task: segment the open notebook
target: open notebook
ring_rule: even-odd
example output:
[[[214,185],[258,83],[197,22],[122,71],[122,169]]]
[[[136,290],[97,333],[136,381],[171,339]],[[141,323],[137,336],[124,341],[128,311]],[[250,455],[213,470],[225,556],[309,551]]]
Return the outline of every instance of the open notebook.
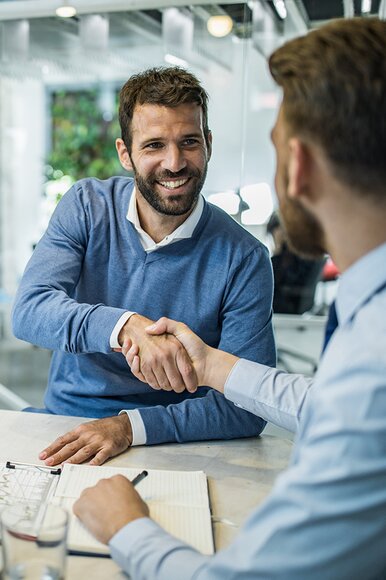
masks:
[[[0,507],[17,502],[25,502],[36,506],[37,511],[49,500],[66,508],[71,515],[68,539],[68,547],[70,551],[75,552],[104,555],[109,553],[108,547],[99,542],[89,533],[72,513],[72,505],[84,489],[93,485],[99,480],[119,473],[131,480],[144,468],[117,468],[105,466],[93,466],[64,464],[62,471],[39,466],[6,462],[8,464],[0,464]],[[190,472],[186,471],[147,470],[149,475],[135,487],[144,500],[148,503],[151,517],[172,535],[191,545],[204,554],[212,554],[214,550],[208,492],[206,475],[201,471]]]

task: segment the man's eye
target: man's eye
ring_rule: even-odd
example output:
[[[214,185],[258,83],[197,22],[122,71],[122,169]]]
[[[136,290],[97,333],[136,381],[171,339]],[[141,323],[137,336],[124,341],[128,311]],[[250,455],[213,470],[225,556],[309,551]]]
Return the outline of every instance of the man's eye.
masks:
[[[162,143],[158,142],[153,142],[146,145],[146,148],[151,149],[158,149],[162,147]]]
[[[194,138],[184,139],[183,144],[186,146],[193,146],[198,144],[198,140]]]

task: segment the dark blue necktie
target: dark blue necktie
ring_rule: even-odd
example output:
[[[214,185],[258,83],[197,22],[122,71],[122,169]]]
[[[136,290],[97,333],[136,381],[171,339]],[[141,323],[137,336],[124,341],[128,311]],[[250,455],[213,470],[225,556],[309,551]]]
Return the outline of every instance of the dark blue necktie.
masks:
[[[335,301],[333,301],[330,306],[327,322],[325,330],[325,334],[322,352],[323,353],[327,346],[334,332],[338,325],[338,322],[336,310]]]

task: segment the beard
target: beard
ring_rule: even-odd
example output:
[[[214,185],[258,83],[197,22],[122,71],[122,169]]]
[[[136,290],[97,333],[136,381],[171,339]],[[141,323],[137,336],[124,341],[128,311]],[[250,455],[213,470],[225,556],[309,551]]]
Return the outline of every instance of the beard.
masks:
[[[280,218],[285,231],[288,244],[291,250],[297,254],[306,258],[315,259],[323,257],[326,253],[323,229],[317,219],[305,208],[297,201],[290,199],[286,194],[280,202]]]
[[[152,173],[145,177],[140,174],[131,159],[136,185],[139,191],[147,202],[160,214],[172,216],[179,216],[188,213],[196,204],[206,178],[208,163],[205,164],[203,171],[197,169],[193,170],[185,168],[180,171],[175,173],[167,170],[162,171],[158,174]],[[177,178],[190,180],[188,184],[189,188],[184,194],[169,195],[165,198],[155,190],[158,182]]]

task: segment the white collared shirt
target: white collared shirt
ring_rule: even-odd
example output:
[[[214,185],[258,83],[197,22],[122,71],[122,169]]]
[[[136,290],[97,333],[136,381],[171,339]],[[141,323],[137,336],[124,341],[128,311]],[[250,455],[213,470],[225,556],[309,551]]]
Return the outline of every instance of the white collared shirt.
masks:
[[[146,253],[151,253],[159,248],[184,239],[192,237],[193,232],[201,217],[204,204],[202,196],[200,195],[196,205],[192,212],[184,222],[170,234],[164,237],[164,239],[157,243],[142,229],[138,215],[136,199],[136,189],[134,188],[133,193],[130,199],[128,210],[126,218],[133,224],[139,236],[142,245]]]
[[[129,204],[126,219],[132,223],[138,234],[142,247],[147,254],[155,251],[159,248],[176,242],[183,239],[191,238],[196,227],[201,217],[204,205],[203,197],[200,195],[196,205],[192,212],[182,224],[162,240],[157,243],[145,232],[141,226],[137,209],[136,192],[136,188],[134,188]],[[121,412],[127,412],[131,423],[133,436],[132,445],[142,445],[146,443],[146,431],[140,414],[137,409],[127,411],[123,410]],[[127,321],[135,312],[133,311],[127,311],[118,320],[110,336],[110,344],[111,348],[119,348],[118,336],[122,328]]]

